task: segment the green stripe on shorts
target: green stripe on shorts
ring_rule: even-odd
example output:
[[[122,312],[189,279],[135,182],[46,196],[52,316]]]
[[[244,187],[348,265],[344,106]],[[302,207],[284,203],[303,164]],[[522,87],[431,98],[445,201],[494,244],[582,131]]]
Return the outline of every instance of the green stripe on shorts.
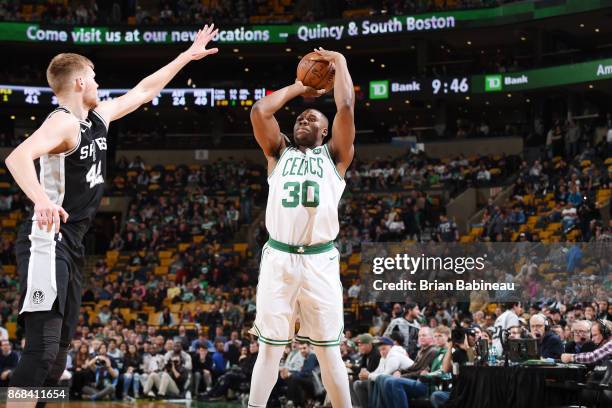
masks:
[[[285,340],[276,340],[267,338],[262,335],[261,332],[255,323],[253,326],[256,332],[257,332],[257,336],[260,341],[266,344],[275,345],[287,345],[291,343],[293,339]]]
[[[343,330],[344,328],[342,327],[337,338],[334,340],[315,340],[308,337],[296,335],[296,340],[297,340],[304,343],[308,343],[314,346],[319,346],[323,347],[334,346],[340,345],[340,340],[342,336]]]

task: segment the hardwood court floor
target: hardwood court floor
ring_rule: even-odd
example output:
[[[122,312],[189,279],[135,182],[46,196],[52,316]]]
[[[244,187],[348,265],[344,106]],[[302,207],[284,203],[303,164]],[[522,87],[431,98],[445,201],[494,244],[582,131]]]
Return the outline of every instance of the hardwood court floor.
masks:
[[[236,408],[241,406],[237,403],[217,402],[206,402],[192,401],[188,403],[159,401],[142,401],[132,402],[114,401],[102,401],[98,402],[84,401],[73,401],[62,403],[49,403],[45,406],[48,408]]]

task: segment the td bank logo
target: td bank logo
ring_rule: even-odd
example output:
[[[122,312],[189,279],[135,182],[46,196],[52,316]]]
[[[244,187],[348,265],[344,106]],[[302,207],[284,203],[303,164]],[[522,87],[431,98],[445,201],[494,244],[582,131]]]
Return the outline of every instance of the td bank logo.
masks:
[[[389,96],[389,83],[388,79],[383,81],[370,81],[369,92],[369,99],[387,99]]]
[[[502,75],[487,75],[489,76],[485,76],[485,92],[501,91],[502,89]]]

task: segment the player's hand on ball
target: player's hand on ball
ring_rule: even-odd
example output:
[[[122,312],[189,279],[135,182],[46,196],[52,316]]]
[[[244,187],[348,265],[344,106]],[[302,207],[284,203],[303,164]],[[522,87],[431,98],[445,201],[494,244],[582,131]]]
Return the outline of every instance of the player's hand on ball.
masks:
[[[46,200],[35,203],[34,212],[39,229],[50,232],[54,225],[55,227],[55,232],[58,233],[60,229],[60,223],[61,219],[66,224],[69,215],[62,207],[53,203],[47,198]]]
[[[310,59],[317,61],[325,61],[333,64],[344,58],[342,54],[338,52],[326,50],[321,47],[313,49],[317,56]]]
[[[327,91],[324,89],[320,89],[318,90],[312,87],[304,85],[302,82],[296,79],[295,84],[301,87],[302,87],[301,95],[304,97],[311,97],[315,98],[325,94]]]
[[[218,52],[218,48],[205,49],[205,48],[218,32],[218,29],[214,29],[214,24],[209,25],[211,26],[205,25],[203,29],[199,30],[196,36],[195,40],[191,46],[187,51],[187,55],[193,60],[198,60],[203,58],[209,55],[214,54]]]

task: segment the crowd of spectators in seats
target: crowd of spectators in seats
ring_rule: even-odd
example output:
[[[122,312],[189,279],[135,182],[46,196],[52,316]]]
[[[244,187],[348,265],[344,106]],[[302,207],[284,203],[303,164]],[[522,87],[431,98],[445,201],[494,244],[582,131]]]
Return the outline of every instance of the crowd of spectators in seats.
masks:
[[[403,1],[347,2],[336,0],[327,1],[313,0],[298,2],[282,2],[275,0],[263,0],[253,1],[241,0],[229,2],[216,0],[205,1],[199,0],[184,0],[176,1],[160,0],[152,2],[145,8],[134,2],[82,0],[61,1],[51,0],[42,1],[21,0],[0,2],[0,21],[40,21],[59,24],[124,24],[128,23],[141,25],[154,24],[164,25],[175,24],[201,24],[212,20],[218,24],[235,24],[304,21],[327,18],[341,18],[344,14],[348,16],[365,12],[369,15],[405,14],[454,9],[490,7],[511,1],[509,0],[459,0],[452,2],[433,0]]]
[[[465,364],[474,362],[476,341],[483,339],[497,359],[501,359],[501,350],[496,347],[498,326],[509,330],[511,338],[533,337],[539,339],[542,357],[559,359],[575,354],[588,363],[595,365],[602,362],[608,354],[602,356],[593,350],[608,348],[609,338],[602,337],[603,325],[610,325],[612,306],[608,299],[598,298],[592,302],[576,302],[552,292],[545,292],[543,296],[527,304],[516,302],[487,305],[476,308],[450,302],[418,304],[382,303],[377,305],[371,322],[364,322],[363,326],[347,329],[340,347],[343,360],[346,364],[354,406],[379,406],[408,407],[409,401],[430,400],[434,408],[449,397],[448,386],[453,376],[452,362],[457,363],[459,372]],[[258,343],[242,325],[218,326],[210,333],[201,327],[188,330],[181,324],[159,327],[138,322],[128,325],[112,314],[107,324],[96,323],[79,326],[71,348],[62,381],[70,387],[71,398],[92,400],[117,399],[131,401],[135,399],[198,398],[206,400],[231,399],[246,400],[253,368],[258,352]],[[280,365],[278,380],[271,397],[273,406],[286,406],[289,400],[296,406],[325,402],[325,393],[322,387],[318,362],[311,346],[294,342],[285,351]],[[0,384],[6,384],[19,358],[19,351],[15,351],[5,332],[0,329]],[[608,294],[612,283],[610,275],[601,293]],[[546,319],[551,329],[543,331]]]
[[[513,155],[509,156],[503,155],[466,157],[461,155],[442,159],[434,159],[427,157],[423,152],[411,153],[397,158],[363,161],[355,160],[345,175],[348,191],[393,191],[411,189],[431,189],[442,188],[450,192],[454,196],[469,187],[482,187],[505,184],[516,171],[520,162],[520,158]]]
[[[581,241],[589,242],[598,241],[610,241],[612,237],[612,225],[601,217],[600,208],[610,208],[610,189],[612,185],[612,168],[610,164],[608,143],[602,142],[596,146],[586,145],[576,156],[555,156],[550,158],[548,148],[536,159],[531,162],[523,161],[520,165],[517,178],[514,184],[511,199],[504,205],[495,205],[491,199],[485,209],[479,226],[483,231],[477,238],[499,242],[516,241],[550,241],[552,236],[545,231],[553,231],[552,241],[575,241],[579,236]]]

